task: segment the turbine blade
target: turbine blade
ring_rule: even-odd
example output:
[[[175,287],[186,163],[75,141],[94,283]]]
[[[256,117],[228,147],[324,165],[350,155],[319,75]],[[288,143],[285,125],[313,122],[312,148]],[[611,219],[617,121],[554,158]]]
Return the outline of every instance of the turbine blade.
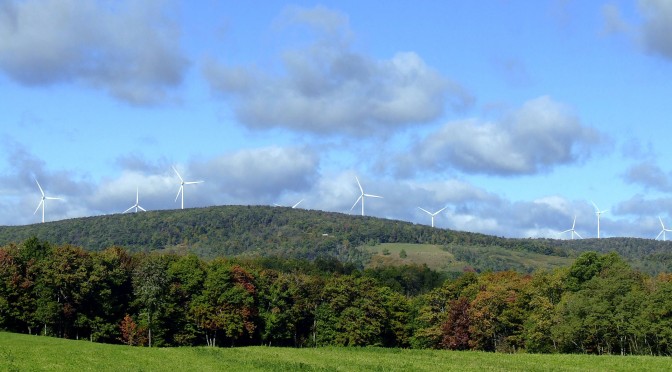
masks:
[[[579,232],[573,231],[578,237],[579,235],[579,238],[583,239],[583,237],[578,233]]]
[[[34,213],[35,215],[37,212],[40,208],[44,202],[45,201],[41,199],[40,202],[37,207]]]
[[[64,199],[56,197],[45,197],[45,199],[52,200],[64,200]]]
[[[591,202],[595,208],[596,212],[599,212],[599,208],[592,200]]]
[[[378,198],[382,198],[384,197],[376,195],[368,194],[363,194],[363,196],[370,197]]]
[[[36,178],[35,180],[42,195],[43,196],[45,195],[42,188],[41,187],[38,181],[37,180]]]
[[[177,201],[180,195],[180,194],[183,190],[183,187],[182,184],[178,190],[178,192],[175,199],[175,203]]]
[[[173,165],[172,167],[173,169],[177,175],[181,182],[185,182],[184,181],[179,173]]]
[[[185,186],[187,184],[197,184],[205,182],[203,181],[190,181],[188,182],[184,182]]]
[[[301,200],[292,206],[292,208],[295,208],[305,199],[301,199]]]
[[[281,205],[274,203],[273,205],[277,207],[283,207]]]
[[[352,211],[359,201],[362,199],[363,195],[360,195],[359,197],[353,205],[350,210],[351,211]]]
[[[356,177],[356,180],[361,192],[361,194],[364,194],[364,192],[360,182],[357,177],[358,176],[354,176]]]
[[[419,209],[430,215],[432,214],[428,211],[420,207],[418,207]]]
[[[659,217],[659,219],[661,226],[663,229],[664,230],[665,230],[665,226],[664,225],[661,217]]]
[[[664,230],[660,231],[660,232],[656,237],[655,239],[657,239],[663,234]]]
[[[126,213],[130,211],[131,210],[137,206],[134,205],[128,208],[128,209],[121,213]]]
[[[137,208],[139,208],[141,210],[146,212],[146,210],[142,207],[138,205]]]
[[[444,206],[446,207],[441,208],[439,211],[438,211],[434,213],[437,214],[441,212],[447,208],[449,206]]]
[[[576,221],[576,216],[574,216],[573,224],[572,226],[572,230],[574,230]]]
[[[569,229],[564,231],[563,231],[558,234],[558,235],[563,234],[567,232],[571,232],[572,230],[573,229]]]

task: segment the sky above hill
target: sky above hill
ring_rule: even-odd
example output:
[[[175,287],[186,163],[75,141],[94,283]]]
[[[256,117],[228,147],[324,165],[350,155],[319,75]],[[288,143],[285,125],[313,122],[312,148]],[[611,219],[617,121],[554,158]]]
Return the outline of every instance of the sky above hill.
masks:
[[[367,192],[384,198],[366,198],[366,215],[430,224],[430,216],[417,207],[433,212],[448,206],[435,217],[435,226],[509,237],[566,237],[576,215],[576,231],[585,238],[597,236],[594,201],[602,210],[601,235],[653,238],[661,231],[659,216],[672,229],[672,148],[668,131],[672,123],[672,1],[495,0],[414,2],[400,1],[247,2],[183,1],[0,0],[0,225],[40,223],[38,179],[47,196],[64,200],[46,200],[46,221],[122,212],[135,203],[137,187],[141,206],[149,210],[179,208],[177,169],[186,181],[205,181],[185,188],[185,208],[218,205],[293,205],[301,200],[300,208],[359,214],[361,206],[351,208],[360,194],[355,176]]]

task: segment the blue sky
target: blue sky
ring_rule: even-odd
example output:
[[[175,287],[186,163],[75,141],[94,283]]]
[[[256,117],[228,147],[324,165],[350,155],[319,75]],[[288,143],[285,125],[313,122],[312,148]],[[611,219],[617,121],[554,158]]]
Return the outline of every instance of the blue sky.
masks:
[[[47,200],[47,221],[122,212],[134,203],[136,186],[144,209],[178,209],[176,167],[187,181],[204,180],[202,184],[185,186],[185,207],[220,205],[292,205],[302,199],[301,208],[349,213],[360,192],[354,177],[360,178],[366,192],[385,197],[366,200],[366,215],[430,224],[430,217],[417,207],[433,211],[449,206],[435,218],[435,226],[512,237],[570,237],[558,233],[570,228],[575,215],[577,233],[595,238],[597,223],[592,202],[609,211],[601,216],[601,235],[654,238],[661,229],[658,216],[672,228],[672,149],[667,131],[672,121],[672,2],[665,0],[615,1],[541,0],[442,1],[419,3],[395,1],[282,2],[160,1],[0,0],[0,225],[40,223],[38,178],[47,195],[65,200]]]

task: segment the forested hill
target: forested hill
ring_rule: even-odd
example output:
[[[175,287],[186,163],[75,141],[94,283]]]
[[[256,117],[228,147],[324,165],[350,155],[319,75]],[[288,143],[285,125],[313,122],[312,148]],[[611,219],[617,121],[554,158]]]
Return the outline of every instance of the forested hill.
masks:
[[[0,226],[0,246],[12,243],[19,243],[33,236],[55,244],[71,244],[95,251],[114,246],[121,246],[133,251],[165,250],[194,252],[202,257],[251,255],[272,256],[312,259],[323,256],[337,257],[341,261],[366,262],[365,252],[356,247],[381,243],[428,243],[444,246],[448,251],[467,253],[470,247],[493,247],[565,257],[575,257],[582,251],[617,252],[635,266],[649,272],[672,271],[672,243],[645,239],[623,238],[568,240],[538,239],[509,239],[474,233],[460,232],[404,222],[371,217],[363,217],[331,212],[263,206],[219,206],[196,209],[154,211],[132,214],[120,214],[73,219],[25,226]]]

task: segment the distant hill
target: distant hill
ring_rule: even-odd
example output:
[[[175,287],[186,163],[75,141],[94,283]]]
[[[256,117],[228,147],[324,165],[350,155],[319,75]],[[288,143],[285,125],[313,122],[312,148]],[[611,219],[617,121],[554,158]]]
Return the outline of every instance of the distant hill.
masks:
[[[122,246],[134,252],[160,250],[172,252],[193,252],[204,258],[223,256],[275,256],[306,259],[329,256],[345,262],[353,262],[361,266],[367,265],[377,252],[363,248],[385,243],[427,244],[437,246],[460,262],[465,262],[477,270],[514,269],[528,271],[545,266],[533,263],[540,262],[539,255],[570,259],[582,252],[590,250],[605,253],[615,251],[625,258],[635,267],[652,274],[664,271],[672,272],[672,243],[648,239],[622,238],[567,240],[541,239],[510,239],[480,234],[441,229],[407,222],[321,211],[264,206],[217,206],[205,208],[155,211],[81,218],[23,226],[0,226],[0,245],[19,243],[33,236],[57,244],[71,244],[95,251],[114,246]],[[565,260],[549,259],[547,263],[553,266]],[[533,259],[528,255],[515,254],[511,252],[524,252],[537,255]]]

